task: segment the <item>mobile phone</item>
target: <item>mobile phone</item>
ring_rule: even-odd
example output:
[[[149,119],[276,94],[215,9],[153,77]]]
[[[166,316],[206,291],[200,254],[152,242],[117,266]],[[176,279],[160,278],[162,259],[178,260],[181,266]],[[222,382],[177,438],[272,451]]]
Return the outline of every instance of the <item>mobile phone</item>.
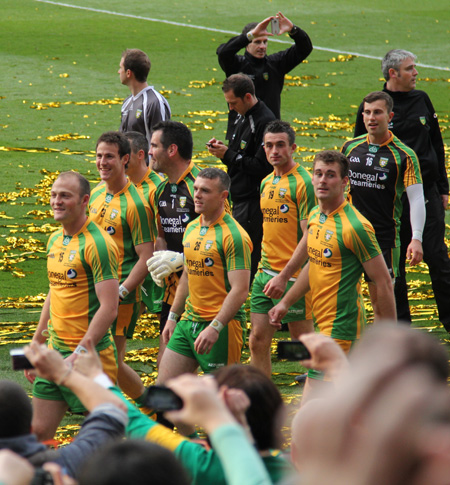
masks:
[[[304,344],[299,341],[294,340],[290,341],[278,341],[277,348],[278,359],[285,359],[291,361],[296,361],[310,359],[311,357],[310,353]]]
[[[271,31],[273,35],[278,35],[280,31],[279,20],[277,17],[274,17],[271,21]]]
[[[10,354],[12,362],[12,366],[13,370],[22,370],[35,368],[24,354],[24,352],[22,348],[15,348],[17,349],[12,349],[10,350]]]
[[[213,146],[213,144],[208,142],[207,144],[206,142],[206,146],[209,148]]]
[[[170,389],[164,386],[155,385],[148,388],[144,397],[144,405],[157,411],[161,411],[162,412],[167,411],[178,410],[183,407],[183,402],[181,398],[174,392]]]

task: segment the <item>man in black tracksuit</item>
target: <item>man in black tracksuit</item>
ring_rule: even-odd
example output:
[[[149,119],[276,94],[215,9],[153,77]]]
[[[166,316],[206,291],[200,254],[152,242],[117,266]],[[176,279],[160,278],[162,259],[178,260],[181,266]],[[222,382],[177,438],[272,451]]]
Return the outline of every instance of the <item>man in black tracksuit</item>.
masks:
[[[247,24],[240,35],[232,38],[226,43],[219,46],[217,50],[218,59],[220,66],[227,76],[238,73],[247,74],[252,80],[255,86],[256,96],[263,101],[274,114],[276,119],[280,119],[280,98],[284,83],[285,74],[289,72],[309,56],[313,48],[311,41],[307,33],[295,25],[280,12],[275,16],[279,19],[280,35],[288,32],[295,44],[285,50],[266,56],[268,37],[272,35],[267,31],[267,27],[273,17],[269,17],[258,24],[254,23]],[[233,125],[236,120],[236,113],[230,110],[228,124],[227,140],[231,137],[233,130]],[[236,54],[245,47],[245,55]]]
[[[260,207],[260,186],[262,179],[272,171],[273,167],[268,163],[263,146],[263,135],[266,124],[276,118],[263,101],[256,99],[254,86],[249,76],[242,74],[235,74],[226,79],[222,88],[227,103],[230,109],[236,111],[238,114],[231,139],[227,148],[223,142],[213,138],[208,142],[208,148],[211,154],[219,158],[227,166],[229,175],[231,179],[231,189],[230,194],[233,205],[232,215],[248,233],[253,243],[251,277],[256,273],[261,254],[262,228],[263,219]]]
[[[450,260],[444,239],[445,233],[445,212],[448,202],[449,186],[445,166],[445,152],[436,112],[426,92],[415,89],[417,72],[415,64],[416,57],[410,52],[402,50],[392,50],[387,53],[382,61],[382,69],[386,82],[383,89],[394,99],[394,116],[389,127],[396,136],[415,151],[419,159],[423,181],[423,186],[426,205],[426,220],[423,236],[423,258],[428,266],[440,319],[446,330],[450,332]],[[406,247],[411,239],[411,233],[409,221],[409,204],[405,198],[400,232],[401,242],[400,271],[395,286],[398,319],[411,322],[407,293],[405,274]],[[355,136],[365,133],[361,105],[358,112],[355,129]]]

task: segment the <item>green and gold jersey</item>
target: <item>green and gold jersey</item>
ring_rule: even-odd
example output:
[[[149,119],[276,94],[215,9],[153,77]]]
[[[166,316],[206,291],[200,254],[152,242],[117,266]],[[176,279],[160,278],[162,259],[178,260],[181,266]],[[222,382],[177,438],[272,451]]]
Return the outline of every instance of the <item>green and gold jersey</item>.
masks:
[[[136,246],[148,242],[154,242],[156,238],[156,227],[148,222],[152,220],[151,208],[136,187],[129,181],[126,186],[119,192],[115,194],[107,193],[105,184],[99,185],[93,189],[89,203],[90,218],[100,225],[115,241],[119,249],[119,278],[121,284],[127,278],[139,258],[135,250]],[[141,301],[139,286],[123,300],[123,304]]]
[[[148,202],[153,213],[153,218],[157,217],[156,216],[155,195],[157,187],[164,181],[164,178],[156,172],[149,168],[148,169],[142,180],[135,185],[141,192],[147,202]]]
[[[310,175],[304,168],[297,164],[291,170],[282,176],[278,176],[273,173],[266,177],[261,184],[261,210],[263,214],[263,233],[261,259],[259,267],[277,272],[281,272],[286,265],[303,235],[300,225],[301,221],[307,219],[312,208],[316,205],[316,201]],[[298,271],[294,276],[298,276]]]
[[[221,307],[224,300],[231,288],[228,278],[228,272],[236,270],[250,270],[250,259],[252,248],[252,244],[248,235],[235,219],[224,211],[215,223],[208,226],[201,226],[202,217],[198,218],[187,226],[183,240],[185,263],[189,284],[189,295],[186,302],[186,308],[182,318],[202,322],[208,322],[214,319]],[[242,308],[234,318],[244,322],[245,316]]]
[[[399,237],[400,221],[403,207],[402,196],[408,186],[422,183],[419,163],[415,152],[404,144],[391,133],[390,138],[384,143],[380,145],[369,144],[368,135],[364,135],[345,143],[341,150],[349,159],[350,163],[349,177],[350,185],[348,199],[374,227],[379,244],[383,248],[400,247]]]
[[[322,333],[336,339],[349,340],[354,340],[358,338],[366,321],[361,289],[361,278],[363,271],[363,263],[381,254],[372,225],[348,202],[344,201],[340,207],[327,216],[321,212],[319,206],[312,210],[308,223],[308,237],[307,241],[309,261],[309,281],[311,292],[312,307],[314,319]]]
[[[95,284],[110,279],[118,279],[118,263],[119,251],[113,239],[107,234],[95,223],[88,219],[84,225],[77,234],[70,236],[64,235],[62,228],[51,235],[47,245],[47,268],[50,287],[50,320],[48,326],[50,337],[50,344],[62,351],[73,351],[85,335],[90,323],[100,306],[95,290]],[[110,345],[112,337],[109,330],[96,347],[99,351]]]

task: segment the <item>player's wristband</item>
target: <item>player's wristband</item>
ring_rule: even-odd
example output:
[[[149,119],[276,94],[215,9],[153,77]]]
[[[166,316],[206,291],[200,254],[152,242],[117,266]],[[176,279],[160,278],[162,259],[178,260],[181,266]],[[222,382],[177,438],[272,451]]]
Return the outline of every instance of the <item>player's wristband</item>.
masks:
[[[125,286],[124,285],[120,285],[119,288],[119,299],[121,300],[125,299],[129,292]]]
[[[254,36],[251,31],[247,33],[246,36],[249,42],[252,42],[255,37]]]
[[[169,312],[168,320],[174,320],[172,321],[178,322],[178,321],[180,317],[178,314],[172,311]]]
[[[88,352],[87,348],[79,344],[73,352],[75,354],[79,354],[77,355],[83,354]]]
[[[215,329],[218,333],[220,333],[224,327],[224,326],[219,320],[215,319],[208,325]]]

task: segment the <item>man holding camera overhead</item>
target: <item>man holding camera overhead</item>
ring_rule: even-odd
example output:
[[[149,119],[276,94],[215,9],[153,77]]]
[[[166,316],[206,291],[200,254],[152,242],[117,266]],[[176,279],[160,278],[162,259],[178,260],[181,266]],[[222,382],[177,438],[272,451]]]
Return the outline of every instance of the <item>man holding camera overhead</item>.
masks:
[[[283,88],[285,75],[309,56],[313,48],[311,41],[307,33],[297,26],[280,12],[275,16],[269,17],[258,23],[254,22],[246,25],[241,34],[231,39],[226,43],[219,46],[217,50],[218,59],[220,66],[227,76],[238,73],[247,74],[252,80],[255,86],[256,96],[263,101],[274,114],[276,119],[280,119],[281,92]],[[273,54],[267,55],[268,37],[276,35],[281,36],[287,32],[295,44],[285,50]],[[233,132],[233,126],[238,114],[230,110],[228,122],[227,138],[228,140]],[[246,48],[244,55],[238,55],[239,50]],[[278,25],[278,32],[274,31],[273,22]],[[272,34],[267,30],[271,22]]]

